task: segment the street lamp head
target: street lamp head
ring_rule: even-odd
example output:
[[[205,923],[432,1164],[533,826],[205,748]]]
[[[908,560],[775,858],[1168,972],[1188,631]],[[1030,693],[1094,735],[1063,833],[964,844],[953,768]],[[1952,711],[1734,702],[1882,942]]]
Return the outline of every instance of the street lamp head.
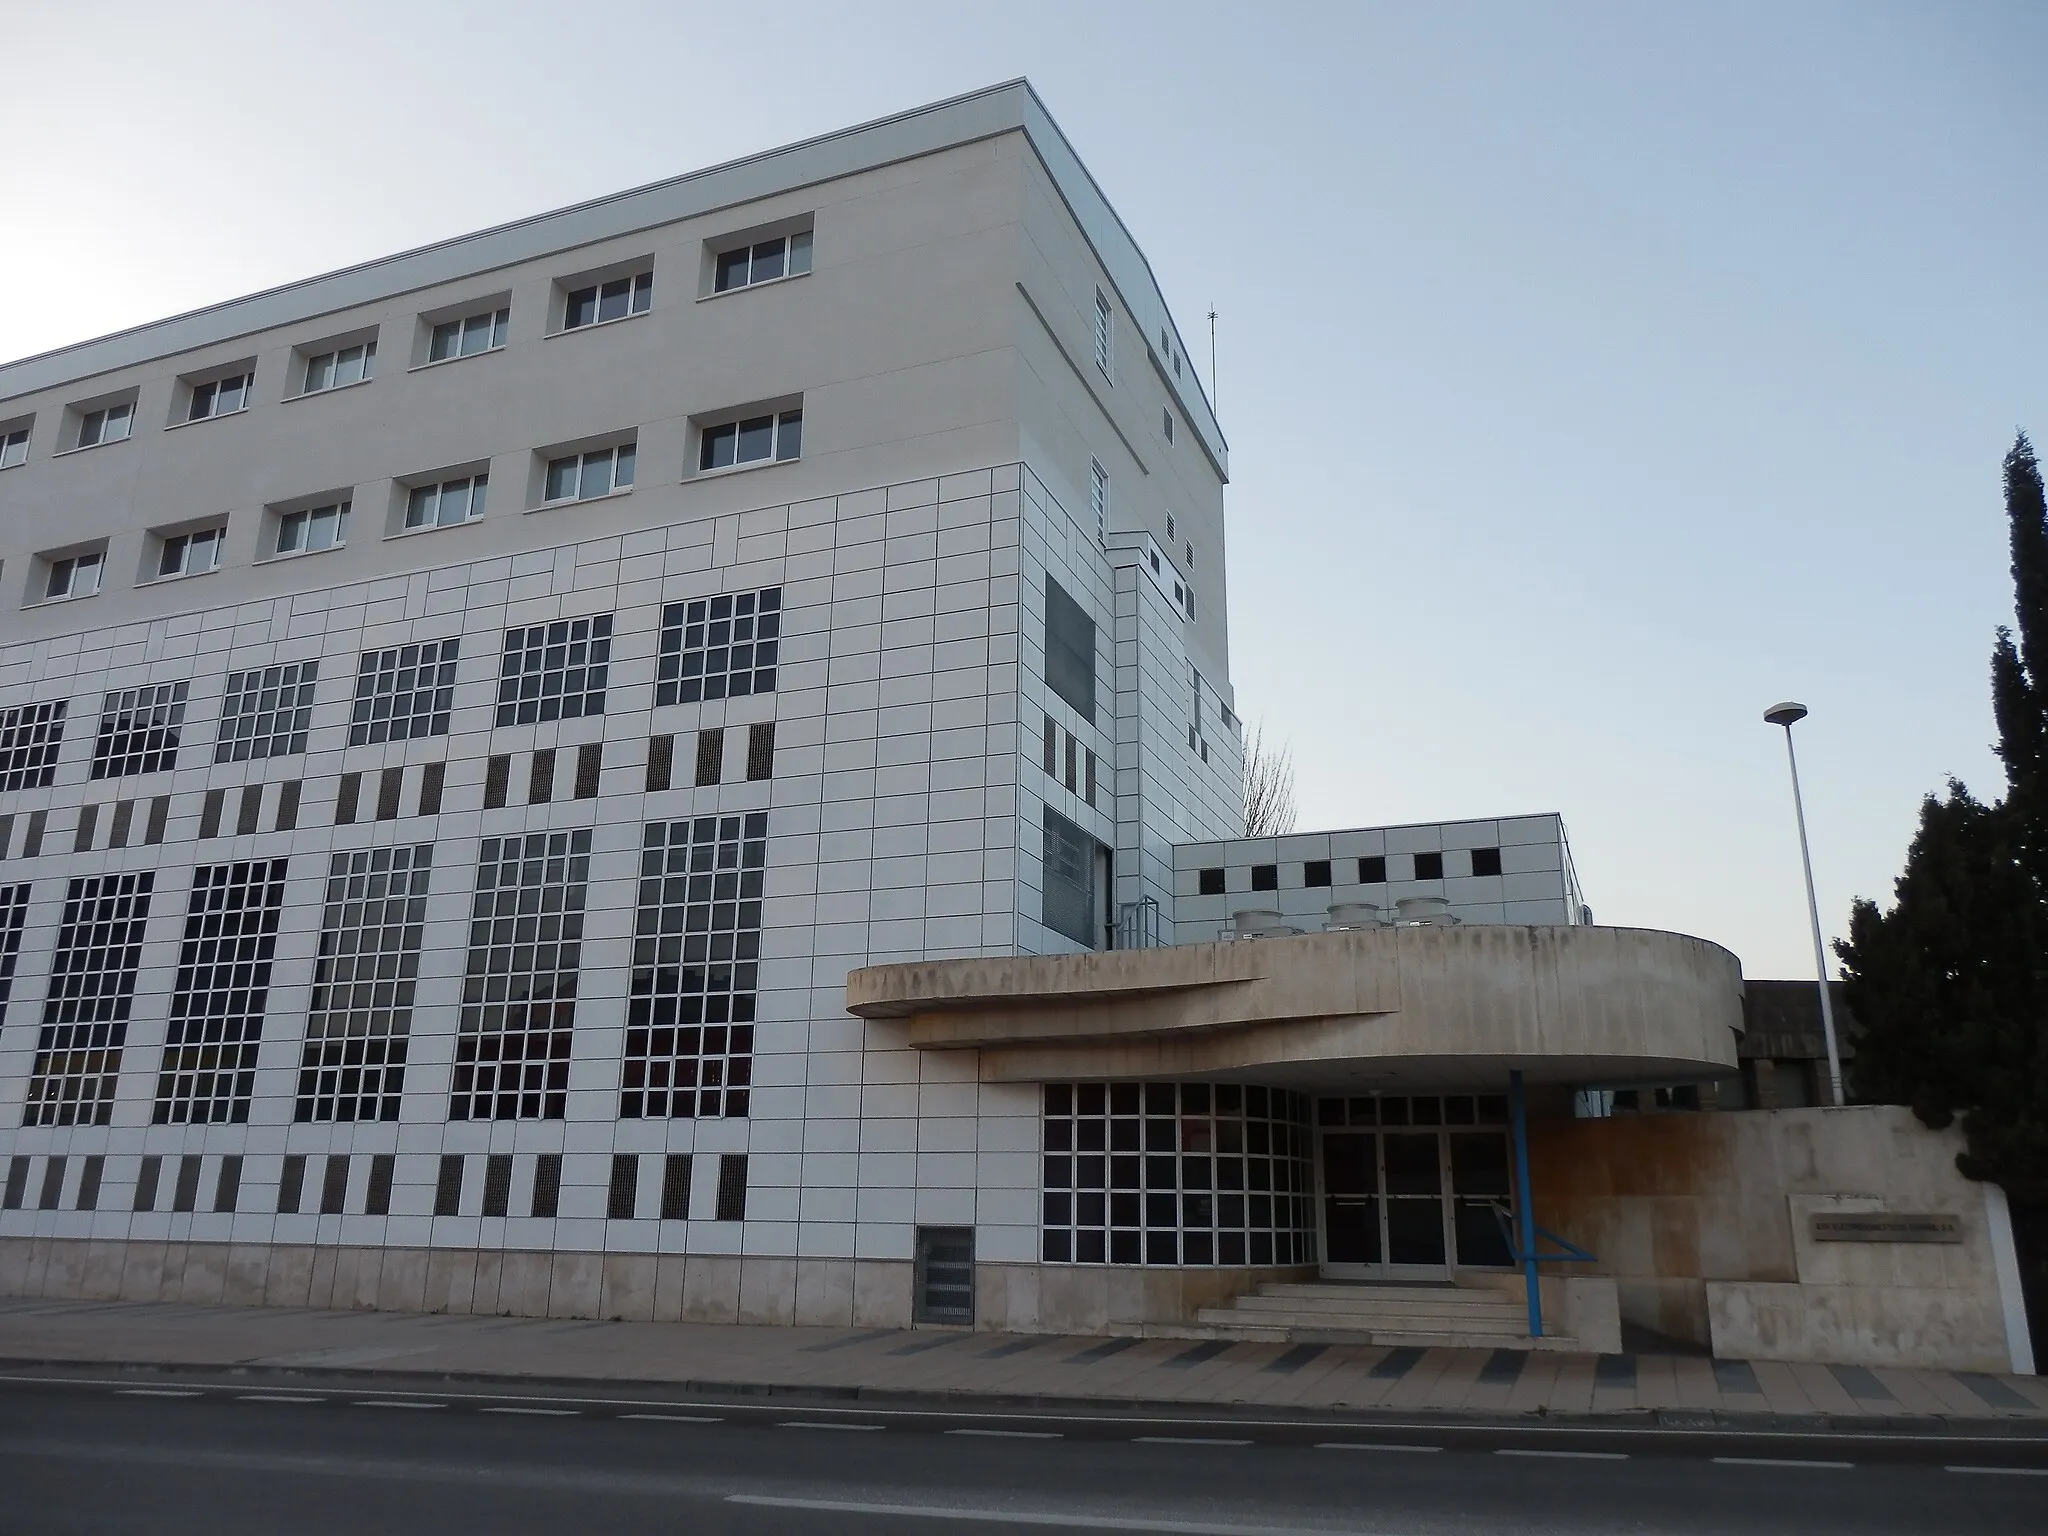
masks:
[[[1768,723],[1789,728],[1793,724],[1807,716],[1808,710],[1803,704],[1788,701],[1776,704],[1766,711],[1763,718]]]

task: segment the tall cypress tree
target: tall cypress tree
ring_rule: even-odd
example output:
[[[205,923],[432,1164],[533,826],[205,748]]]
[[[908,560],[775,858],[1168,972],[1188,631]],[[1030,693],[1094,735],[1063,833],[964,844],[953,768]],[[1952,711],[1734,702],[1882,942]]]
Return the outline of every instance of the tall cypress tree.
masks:
[[[1911,1105],[1921,1120],[1938,1130],[1959,1118],[1968,1144],[1957,1165],[1967,1177],[1996,1183],[2031,1209],[2048,1205],[2048,506],[2035,453],[2023,432],[2003,462],[2017,625],[1998,629],[1992,659],[1992,692],[2007,794],[1995,804],[1980,803],[1959,781],[1927,799],[1889,910],[1860,899],[1852,909],[1849,938],[1838,946],[1849,1004],[1858,1024],[1857,1097]]]

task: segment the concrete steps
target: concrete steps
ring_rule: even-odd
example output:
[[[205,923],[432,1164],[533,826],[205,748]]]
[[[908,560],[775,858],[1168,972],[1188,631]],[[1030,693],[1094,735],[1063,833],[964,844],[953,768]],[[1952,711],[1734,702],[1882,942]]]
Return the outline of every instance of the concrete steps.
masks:
[[[1535,1342],[1528,1336],[1525,1305],[1518,1291],[1483,1285],[1415,1285],[1360,1283],[1269,1283],[1225,1306],[1203,1308],[1196,1321],[1219,1337],[1289,1343],[1358,1343],[1479,1348],[1571,1348],[1573,1340],[1551,1336]]]

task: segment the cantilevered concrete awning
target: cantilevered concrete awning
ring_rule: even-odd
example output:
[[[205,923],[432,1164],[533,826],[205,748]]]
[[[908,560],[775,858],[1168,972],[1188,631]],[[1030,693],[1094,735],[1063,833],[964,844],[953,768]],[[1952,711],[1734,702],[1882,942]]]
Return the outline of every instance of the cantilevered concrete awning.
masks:
[[[1370,929],[1078,955],[976,958],[873,966],[849,975],[846,1007],[866,1019],[903,1019],[914,1048],[979,1050],[984,1080],[1254,1077],[1280,1086],[1398,1091],[1497,1085],[1512,1068],[1534,1083],[1605,1085],[1705,1078],[1734,1072],[1742,1019],[1740,963],[1726,950],[1698,938],[1647,929],[1475,925]]]

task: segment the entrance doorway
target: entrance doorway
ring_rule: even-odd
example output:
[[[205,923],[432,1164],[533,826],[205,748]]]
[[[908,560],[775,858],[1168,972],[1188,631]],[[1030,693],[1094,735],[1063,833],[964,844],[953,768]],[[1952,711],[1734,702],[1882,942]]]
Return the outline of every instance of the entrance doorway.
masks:
[[[1317,1108],[1324,1272],[1333,1278],[1442,1280],[1456,1268],[1512,1268],[1512,1254],[1493,1209],[1495,1202],[1513,1209],[1507,1100],[1504,1095],[1412,1095],[1320,1099]]]

